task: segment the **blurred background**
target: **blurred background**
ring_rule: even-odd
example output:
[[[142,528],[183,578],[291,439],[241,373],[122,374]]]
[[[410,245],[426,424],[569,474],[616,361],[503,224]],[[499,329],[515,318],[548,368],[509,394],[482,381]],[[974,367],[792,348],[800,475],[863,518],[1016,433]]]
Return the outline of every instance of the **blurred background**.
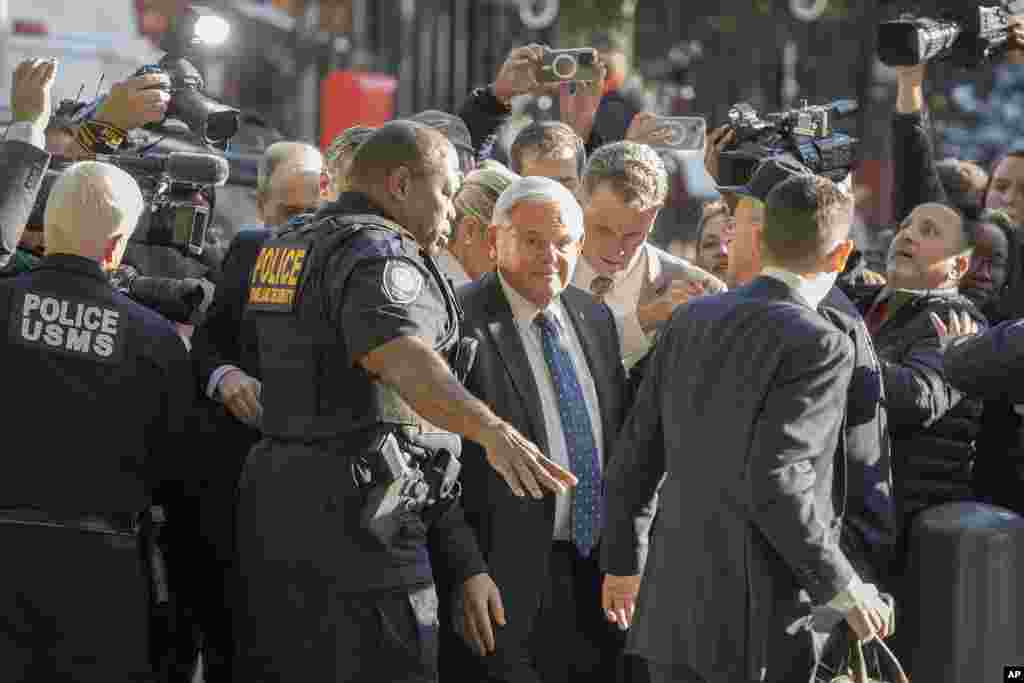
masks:
[[[874,57],[875,25],[905,5],[875,0],[408,0],[211,0],[204,4],[228,19],[232,32],[223,46],[196,55],[209,94],[243,110],[245,125],[231,148],[236,155],[255,160],[264,147],[282,136],[326,145],[334,135],[353,123],[374,123],[428,108],[455,111],[471,89],[491,82],[509,49],[535,41],[558,47],[613,47],[624,54],[625,68],[621,91],[659,113],[706,116],[709,130],[723,123],[730,105],[745,100],[764,113],[851,96],[861,100],[861,111],[839,126],[862,139],[857,177],[860,216],[870,229],[891,223],[891,176],[888,142],[895,76]],[[157,62],[159,37],[186,3],[180,0],[0,0],[0,93],[7,97],[11,70],[24,57],[51,55],[61,59],[56,99],[90,99],[143,64]],[[929,104],[940,143],[939,155],[988,162],[995,151],[1011,144],[1024,126],[1024,87],[1003,67],[963,72],[941,63],[932,68]],[[557,116],[557,106],[543,98],[515,103],[522,119]],[[230,212],[233,201],[226,200],[221,212]]]

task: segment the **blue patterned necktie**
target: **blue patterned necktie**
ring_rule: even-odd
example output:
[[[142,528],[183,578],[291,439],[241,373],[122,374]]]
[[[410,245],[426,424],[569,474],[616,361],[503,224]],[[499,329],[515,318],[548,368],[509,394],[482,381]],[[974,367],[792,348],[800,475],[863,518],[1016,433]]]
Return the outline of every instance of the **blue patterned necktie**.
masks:
[[[579,481],[574,492],[572,511],[572,538],[582,557],[588,557],[593,549],[601,523],[601,481],[597,451],[592,425],[574,363],[564,345],[560,342],[557,322],[542,311],[534,321],[539,329],[545,358],[556,392],[559,411],[569,458],[570,469]]]

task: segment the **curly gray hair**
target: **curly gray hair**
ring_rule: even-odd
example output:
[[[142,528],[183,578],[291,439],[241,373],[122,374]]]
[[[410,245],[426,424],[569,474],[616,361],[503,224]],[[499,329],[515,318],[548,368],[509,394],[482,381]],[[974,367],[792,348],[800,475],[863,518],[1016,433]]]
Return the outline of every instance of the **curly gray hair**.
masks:
[[[621,141],[602,146],[591,155],[585,168],[583,180],[583,192],[588,198],[602,182],[609,182],[621,194],[629,205],[641,210],[645,210],[663,205],[668,195],[668,173],[660,156],[650,146],[628,141]]]

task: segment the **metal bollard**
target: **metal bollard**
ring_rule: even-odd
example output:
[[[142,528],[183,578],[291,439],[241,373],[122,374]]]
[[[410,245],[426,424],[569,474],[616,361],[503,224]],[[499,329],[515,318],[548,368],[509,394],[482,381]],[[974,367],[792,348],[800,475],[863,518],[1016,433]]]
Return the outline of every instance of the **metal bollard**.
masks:
[[[907,573],[903,630],[906,646],[900,648],[909,661],[908,671],[912,679],[932,683],[958,683],[1002,680],[1004,665],[1024,663],[1024,518],[1003,508],[977,503],[962,502],[946,504],[922,511],[913,524]]]

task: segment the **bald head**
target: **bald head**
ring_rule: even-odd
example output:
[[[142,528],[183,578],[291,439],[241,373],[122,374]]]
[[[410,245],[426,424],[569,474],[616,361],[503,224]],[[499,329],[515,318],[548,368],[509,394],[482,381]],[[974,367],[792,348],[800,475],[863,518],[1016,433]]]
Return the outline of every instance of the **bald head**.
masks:
[[[443,134],[422,124],[400,120],[387,123],[365,139],[355,152],[349,174],[352,186],[364,191],[370,186],[377,185],[400,168],[405,168],[415,174],[445,167],[449,143]]]
[[[269,227],[282,225],[295,215],[315,210],[319,204],[321,176],[323,169],[323,158],[318,149],[305,143],[284,141],[272,144],[264,153],[259,166],[257,200],[263,223]]]
[[[111,270],[119,265],[129,238],[134,231],[144,208],[144,201],[138,185],[133,177],[112,165],[91,161],[83,161],[68,167],[54,183],[48,199],[44,217],[44,230],[47,253],[59,253],[76,255],[95,260]]]

